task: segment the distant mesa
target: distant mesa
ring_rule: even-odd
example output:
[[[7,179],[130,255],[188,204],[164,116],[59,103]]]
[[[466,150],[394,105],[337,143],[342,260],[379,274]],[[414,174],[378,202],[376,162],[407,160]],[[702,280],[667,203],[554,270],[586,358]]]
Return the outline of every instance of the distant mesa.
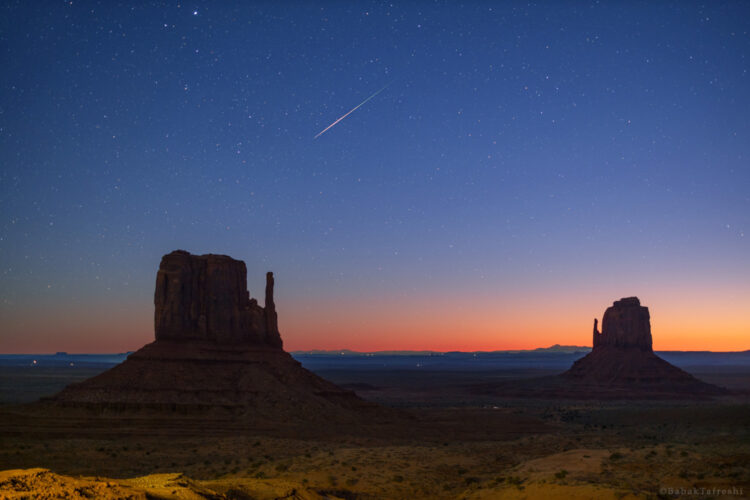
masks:
[[[353,392],[345,390],[307,371],[282,348],[274,299],[274,276],[267,272],[264,306],[260,306],[247,290],[245,262],[223,255],[192,255],[185,251],[178,250],[163,256],[157,273],[155,296],[155,341],[134,352],[122,363],[91,379],[69,386],[51,399],[55,404],[121,410],[146,408],[180,410],[220,408],[238,410],[254,420],[273,424],[298,420],[340,421],[363,410],[379,408],[358,398]]]
[[[587,385],[594,393],[604,388],[616,388],[622,390],[624,394],[631,393],[694,394],[718,394],[724,392],[721,388],[705,383],[662,359],[653,352],[649,309],[641,304],[637,297],[628,297],[614,302],[605,312],[602,319],[602,331],[598,332],[598,321],[594,319],[593,336],[593,348],[591,352],[574,363],[572,367],[561,376],[577,385]]]

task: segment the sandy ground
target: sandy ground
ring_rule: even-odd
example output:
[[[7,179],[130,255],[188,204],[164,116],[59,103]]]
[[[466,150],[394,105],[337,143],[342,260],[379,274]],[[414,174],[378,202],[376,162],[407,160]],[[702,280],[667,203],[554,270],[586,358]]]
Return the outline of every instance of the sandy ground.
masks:
[[[340,447],[284,457],[264,459],[249,464],[230,462],[231,472],[206,468],[201,476],[217,476],[210,479],[196,479],[180,472],[166,472],[128,478],[110,478],[82,475],[63,475],[41,468],[10,470],[0,473],[0,495],[4,498],[169,498],[177,499],[230,498],[276,499],[281,498],[317,499],[386,498],[445,498],[496,499],[550,498],[590,499],[667,498],[680,496],[666,494],[667,489],[736,489],[738,494],[693,495],[697,498],[746,498],[748,483],[745,456],[716,462],[725,464],[726,474],[718,472],[715,466],[705,464],[706,456],[687,451],[688,447],[654,446],[635,449],[573,449],[513,464],[513,454],[506,455],[492,443],[475,443],[470,445],[424,446]],[[525,443],[512,443],[512,449]]]
[[[205,414],[198,417],[183,414],[147,413],[133,415],[43,412],[32,414],[13,406],[0,407],[0,498],[73,498],[382,499],[513,499],[750,498],[750,399],[746,396],[704,401],[620,401],[522,400],[494,399],[464,390],[472,380],[448,373],[409,379],[394,376],[389,380],[375,380],[344,373],[337,382],[365,383],[382,389],[361,391],[363,397],[399,408],[407,417],[396,423],[349,429],[335,426],[310,428],[258,427],[226,415]],[[736,379],[748,386],[744,373]]]
[[[690,498],[745,498],[750,490],[750,405],[730,400],[723,403],[680,404],[624,403],[602,407],[591,404],[508,404],[507,408],[480,408],[416,409],[411,435],[386,429],[359,436],[345,435],[310,438],[273,436],[246,431],[203,436],[195,425],[187,435],[178,429],[140,432],[137,426],[111,433],[66,430],[69,435],[9,433],[0,434],[0,469],[10,469],[0,474],[0,498],[256,498],[340,498],[344,499],[469,498],[485,499],[558,498],[586,499],[613,498],[679,498],[667,491],[717,489],[719,494],[689,495]],[[732,489],[743,494],[720,494]]]

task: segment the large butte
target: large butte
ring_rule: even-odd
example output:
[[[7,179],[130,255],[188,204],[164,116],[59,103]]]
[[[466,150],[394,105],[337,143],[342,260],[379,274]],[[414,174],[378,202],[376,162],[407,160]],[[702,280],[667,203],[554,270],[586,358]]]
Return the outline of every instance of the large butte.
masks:
[[[247,292],[245,263],[223,255],[195,255],[178,250],[162,257],[156,279],[155,303],[155,341],[134,352],[124,362],[93,378],[67,387],[51,399],[57,405],[112,410],[132,410],[149,409],[188,412],[217,408],[223,408],[270,425],[286,422],[337,421],[355,419],[364,410],[376,410],[375,406],[306,370],[283,349],[273,297],[274,281],[272,273],[267,273],[264,307]]]

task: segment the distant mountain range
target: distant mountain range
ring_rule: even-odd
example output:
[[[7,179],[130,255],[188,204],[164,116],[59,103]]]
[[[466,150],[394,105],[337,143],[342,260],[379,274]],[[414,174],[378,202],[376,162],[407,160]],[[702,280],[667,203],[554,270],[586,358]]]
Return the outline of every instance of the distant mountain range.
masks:
[[[587,346],[565,345],[556,344],[551,346],[532,349],[480,351],[444,351],[422,350],[392,350],[370,351],[358,351],[347,349],[330,350],[318,349],[289,351],[294,356],[370,357],[379,356],[421,356],[425,357],[455,355],[476,355],[517,354],[526,355],[551,353],[564,354],[585,354],[591,351],[591,347]],[[79,354],[75,353],[59,352],[53,354],[0,354],[0,362],[5,361],[37,358],[49,360],[54,359],[61,361],[68,359],[80,361],[115,363],[123,361],[132,351],[124,353]],[[750,350],[725,352],[715,351],[656,351],[659,355],[676,356],[725,356],[743,358],[750,355]]]
[[[510,354],[517,353],[540,353],[544,352],[565,353],[587,353],[591,351],[591,347],[583,346],[562,345],[556,344],[551,347],[521,350],[505,350],[483,351],[450,351],[446,352],[427,350],[394,350],[372,351],[356,351],[348,349],[330,350],[319,350],[321,349],[291,351],[290,354],[297,356],[443,356],[447,354],[471,354],[506,353]]]

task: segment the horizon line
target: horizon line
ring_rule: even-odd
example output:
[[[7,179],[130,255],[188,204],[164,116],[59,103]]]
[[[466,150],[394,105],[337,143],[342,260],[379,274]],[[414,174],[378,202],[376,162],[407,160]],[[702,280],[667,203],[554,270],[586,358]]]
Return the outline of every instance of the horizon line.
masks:
[[[325,349],[321,348],[284,350],[289,353],[303,354],[328,353],[375,354],[394,353],[425,353],[438,354],[461,353],[471,354],[488,353],[497,353],[501,352],[512,353],[556,350],[557,351],[568,351],[567,353],[579,352],[594,349],[590,346],[562,345],[555,345],[544,347],[517,349],[473,350],[443,350],[421,349],[391,349],[369,350],[356,350],[347,348],[333,349]],[[66,351],[44,352],[0,352],[0,356],[46,356],[65,355],[69,356],[80,355],[105,356],[105,355],[116,356],[134,353],[139,349],[120,352],[70,352]],[[750,349],[722,351],[706,349],[694,350],[670,349],[654,349],[653,352],[718,353],[743,353],[750,352]]]

